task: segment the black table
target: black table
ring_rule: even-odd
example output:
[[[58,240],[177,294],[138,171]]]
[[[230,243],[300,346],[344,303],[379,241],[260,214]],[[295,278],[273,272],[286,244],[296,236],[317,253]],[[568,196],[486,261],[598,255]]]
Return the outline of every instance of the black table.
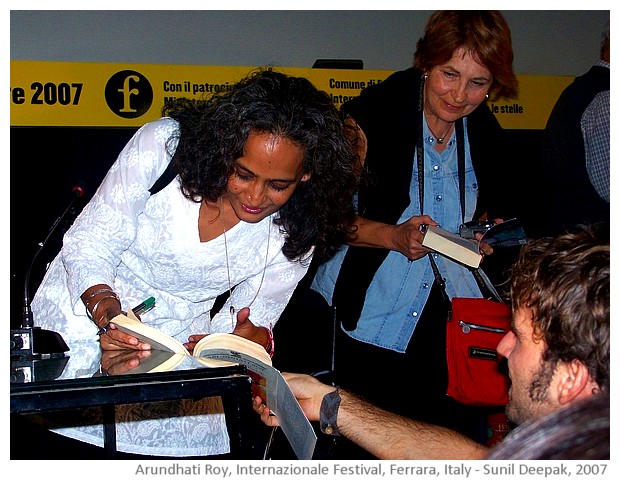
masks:
[[[244,366],[237,365],[215,368],[201,368],[168,372],[128,374],[115,376],[97,376],[85,378],[58,379],[70,357],[63,355],[49,358],[11,357],[10,411],[17,414],[98,406],[102,407],[104,422],[104,443],[108,459],[116,456],[116,432],[114,422],[114,404],[141,403],[184,398],[201,398],[221,395],[225,407],[226,421],[230,437],[231,455],[237,459],[249,458],[251,447],[246,427],[250,424],[249,420],[256,415],[251,408],[251,381]]]

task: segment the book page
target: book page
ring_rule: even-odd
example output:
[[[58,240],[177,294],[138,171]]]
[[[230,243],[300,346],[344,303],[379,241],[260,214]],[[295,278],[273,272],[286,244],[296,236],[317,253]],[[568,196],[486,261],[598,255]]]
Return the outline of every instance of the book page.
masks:
[[[258,360],[267,365],[271,365],[271,358],[264,348],[257,343],[243,337],[229,333],[213,333],[204,337],[195,345],[194,352],[194,356],[201,356],[201,352],[204,350],[225,349],[231,351],[243,353]]]
[[[111,323],[115,324],[118,329],[137,338],[142,342],[147,343],[155,350],[161,350],[190,355],[184,345],[174,338],[136,319],[122,314],[112,318]],[[132,315],[131,310],[127,314]]]
[[[316,433],[311,425],[282,375],[278,371],[274,369],[276,376],[275,380],[276,386],[274,390],[268,390],[268,399],[267,404],[276,415],[285,434],[298,458],[302,460],[311,460],[313,455],[317,440]],[[276,409],[271,406],[276,404]]]
[[[315,432],[289,387],[282,375],[272,365],[269,357],[269,364],[264,363],[251,355],[224,348],[207,349],[203,348],[199,353],[199,358],[207,365],[212,367],[212,360],[237,363],[245,365],[252,380],[252,394],[260,396],[278,418],[281,428],[291,445],[297,457],[302,460],[311,460],[317,440]]]
[[[222,348],[203,349],[196,355],[201,363],[209,367],[214,367],[240,364],[246,366],[249,376],[253,379],[252,392],[253,396],[260,396],[266,403],[269,400],[268,389],[275,384],[276,378],[276,370],[270,365],[264,363],[249,355],[234,350]]]

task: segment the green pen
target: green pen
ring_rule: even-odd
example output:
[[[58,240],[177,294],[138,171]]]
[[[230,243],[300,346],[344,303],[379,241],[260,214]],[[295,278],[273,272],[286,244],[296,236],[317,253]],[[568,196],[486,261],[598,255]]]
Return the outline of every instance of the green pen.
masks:
[[[140,315],[149,311],[153,308],[154,308],[155,304],[156,301],[154,297],[150,297],[132,309],[132,312],[136,315]]]

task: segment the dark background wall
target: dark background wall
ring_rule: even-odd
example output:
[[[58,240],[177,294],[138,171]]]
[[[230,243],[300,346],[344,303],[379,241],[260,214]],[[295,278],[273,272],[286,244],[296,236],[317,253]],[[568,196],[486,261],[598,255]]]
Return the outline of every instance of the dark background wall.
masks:
[[[89,62],[133,63],[310,67],[317,58],[362,59],[366,69],[395,70],[410,67],[416,42],[431,11],[14,11],[10,11],[10,59]],[[78,183],[86,185],[86,195],[75,203],[75,209],[58,228],[32,266],[31,291],[35,291],[46,264],[59,250],[62,234],[83,205],[92,195],[105,173],[135,129],[114,128],[14,127],[10,129],[10,256],[11,324],[14,328],[21,320],[24,277],[39,243],[46,238],[50,228],[72,199],[71,188]],[[609,17],[609,11],[550,11],[503,11],[512,29],[516,74],[576,76],[586,71],[597,57],[601,29]],[[518,194],[533,173],[527,168],[536,161],[542,131],[511,131],[516,156],[521,157],[520,163],[507,165],[504,176],[515,191],[514,208],[517,214],[532,210],[533,192],[525,196]]]

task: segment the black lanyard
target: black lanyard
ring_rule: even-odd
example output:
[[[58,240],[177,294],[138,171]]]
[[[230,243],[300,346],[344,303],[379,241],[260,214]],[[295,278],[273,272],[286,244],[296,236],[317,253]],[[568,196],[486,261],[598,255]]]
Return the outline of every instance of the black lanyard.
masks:
[[[419,192],[420,214],[424,214],[424,146],[423,132],[424,98],[424,86],[425,82],[423,77],[421,83],[418,110],[418,132],[416,146],[417,163]],[[465,222],[465,173],[464,130],[463,119],[459,118],[455,123],[456,134],[457,138],[457,164],[459,183],[459,192],[462,222]],[[472,273],[484,297],[488,299],[492,298],[501,301],[496,293],[490,288],[482,277],[478,269],[468,268]],[[447,304],[451,303],[445,289],[445,280],[441,275],[432,255],[429,252],[428,257],[430,261],[436,281],[441,288],[442,296]]]
[[[424,150],[423,127],[423,121],[424,110],[423,106],[424,100],[424,86],[425,82],[423,77],[421,82],[420,91],[420,99],[418,109],[418,131],[416,147],[418,176],[420,215],[424,215],[424,171]],[[459,181],[459,191],[462,221],[465,222],[465,163],[464,132],[463,119],[459,118],[455,123],[456,134],[457,138],[457,166]]]

